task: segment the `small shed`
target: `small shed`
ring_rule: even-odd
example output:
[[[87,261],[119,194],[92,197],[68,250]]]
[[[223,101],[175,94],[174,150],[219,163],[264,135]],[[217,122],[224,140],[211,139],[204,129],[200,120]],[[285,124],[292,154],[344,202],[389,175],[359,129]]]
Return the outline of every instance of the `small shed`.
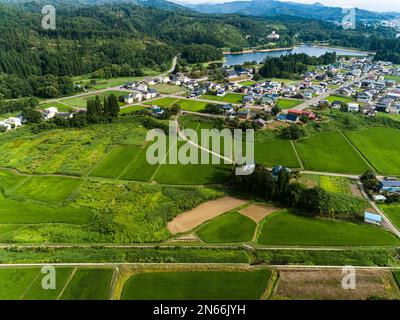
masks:
[[[382,217],[380,215],[368,212],[365,212],[364,217],[364,222],[367,223],[378,225],[380,225],[382,222]]]
[[[374,195],[372,196],[374,201],[378,202],[382,202],[386,201],[386,197],[382,195]]]

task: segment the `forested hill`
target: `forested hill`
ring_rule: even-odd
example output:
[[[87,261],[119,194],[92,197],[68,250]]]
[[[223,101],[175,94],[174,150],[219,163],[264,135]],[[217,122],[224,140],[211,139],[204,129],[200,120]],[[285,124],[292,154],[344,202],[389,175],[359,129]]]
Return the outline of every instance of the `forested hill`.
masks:
[[[50,97],[68,93],[63,84],[70,81],[68,77],[96,72],[98,77],[109,77],[138,75],[143,69],[163,70],[167,69],[174,55],[190,51],[193,62],[201,60],[220,60],[223,47],[242,46],[250,46],[266,43],[266,35],[276,27],[276,23],[231,15],[223,17],[175,10],[165,10],[131,4],[115,4],[95,6],[75,5],[57,7],[56,30],[44,30],[41,25],[41,3],[31,2],[22,6],[0,5],[0,98],[14,98],[31,95]]]
[[[329,7],[318,3],[312,4],[307,4],[288,2],[284,2],[273,0],[255,0],[247,1],[242,0],[216,4],[206,4],[188,5],[188,7],[203,13],[217,13],[221,14],[234,13],[240,13],[244,15],[257,16],[289,15],[316,19],[340,21],[343,18],[342,7]],[[378,13],[360,9],[356,9],[357,18],[361,20],[382,20],[392,18],[400,15],[395,13]]]

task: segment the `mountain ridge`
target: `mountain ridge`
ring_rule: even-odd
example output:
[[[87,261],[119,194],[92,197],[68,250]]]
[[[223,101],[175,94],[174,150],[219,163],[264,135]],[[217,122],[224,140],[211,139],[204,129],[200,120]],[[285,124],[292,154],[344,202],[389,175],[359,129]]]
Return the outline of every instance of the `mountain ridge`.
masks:
[[[344,17],[341,7],[329,7],[317,2],[313,4],[306,4],[290,2],[284,2],[273,0],[251,0],[249,1],[236,1],[223,3],[205,4],[186,4],[187,7],[199,12],[211,14],[237,13],[239,14],[251,16],[269,16],[280,15],[299,16],[309,18],[325,20],[334,20],[338,21]],[[398,17],[400,13],[388,12],[383,13],[370,11],[362,9],[356,8],[356,16],[362,20],[377,20]],[[178,2],[182,5],[186,5],[183,2]]]

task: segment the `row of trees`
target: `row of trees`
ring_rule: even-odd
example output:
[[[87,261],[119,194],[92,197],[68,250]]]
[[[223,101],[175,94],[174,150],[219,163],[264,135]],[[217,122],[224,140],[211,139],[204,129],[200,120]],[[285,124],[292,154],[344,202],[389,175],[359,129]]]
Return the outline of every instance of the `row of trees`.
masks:
[[[238,176],[233,173],[231,181],[231,187],[236,191],[244,192],[267,201],[276,201],[288,206],[305,210],[306,214],[311,215],[335,218],[347,220],[358,221],[362,219],[362,214],[366,204],[361,200],[353,197],[328,192],[323,189],[318,187],[312,188],[308,188],[297,180],[298,172],[291,173],[285,169],[280,170],[278,176],[274,177],[270,171],[261,165],[257,164],[254,171],[251,175]]]
[[[118,117],[119,112],[120,108],[117,97],[113,94],[108,95],[110,96],[105,96],[103,102],[98,95],[93,99],[87,101],[87,108],[86,115],[88,123],[95,123],[110,122],[113,118]]]

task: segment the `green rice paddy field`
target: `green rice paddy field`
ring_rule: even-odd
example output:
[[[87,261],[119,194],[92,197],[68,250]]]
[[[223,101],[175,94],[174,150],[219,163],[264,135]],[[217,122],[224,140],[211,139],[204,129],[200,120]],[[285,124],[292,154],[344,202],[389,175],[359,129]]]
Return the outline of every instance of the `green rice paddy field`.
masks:
[[[370,169],[367,163],[357,152],[341,133],[337,131],[319,133],[303,139],[299,140],[295,145],[306,169],[311,170],[329,172],[354,173],[362,173],[369,169]]]
[[[55,269],[56,281],[56,289],[43,290],[42,281],[46,274],[42,273],[40,267],[30,267],[24,268],[0,268],[0,300],[96,300],[108,300],[109,290],[113,270],[109,268],[86,268],[64,267],[58,267]]]
[[[259,230],[258,243],[265,245],[295,245],[318,246],[361,246],[398,245],[399,241],[396,236],[378,227],[365,224],[358,224],[333,220],[315,218],[298,215],[286,210],[283,210],[272,214],[264,219],[261,223]]]
[[[380,205],[380,207],[385,213],[396,227],[400,230],[400,205],[396,204],[392,204],[388,205]]]
[[[213,100],[223,102],[238,104],[242,103],[242,100],[245,95],[244,94],[234,93],[228,93],[224,96],[208,95],[203,95],[199,98],[207,100]]]
[[[170,107],[173,105],[179,106],[182,110],[197,112],[203,111],[208,103],[203,101],[199,101],[186,99],[179,99],[168,97],[158,99],[154,100],[144,103],[147,105],[157,105],[157,106],[165,108]]]
[[[400,133],[400,129],[387,128],[381,127],[383,128],[369,128],[358,131],[348,131],[346,134],[359,151],[364,155],[376,170],[380,173],[388,175],[400,175],[400,138],[399,140]]]
[[[276,106],[280,108],[281,109],[290,109],[294,107],[303,103],[305,101],[301,100],[293,99],[289,99],[279,98],[276,104]]]
[[[247,242],[251,241],[254,235],[257,225],[254,221],[247,217],[242,215],[238,212],[230,212],[216,218],[206,223],[197,230],[196,233],[203,241],[211,243],[226,243],[243,242]]]
[[[225,272],[221,271],[205,272],[164,272],[140,273],[129,278],[125,284],[122,295],[122,300],[256,300],[260,299],[266,287],[270,277],[270,271],[266,270],[258,270],[260,271],[242,272]]]

